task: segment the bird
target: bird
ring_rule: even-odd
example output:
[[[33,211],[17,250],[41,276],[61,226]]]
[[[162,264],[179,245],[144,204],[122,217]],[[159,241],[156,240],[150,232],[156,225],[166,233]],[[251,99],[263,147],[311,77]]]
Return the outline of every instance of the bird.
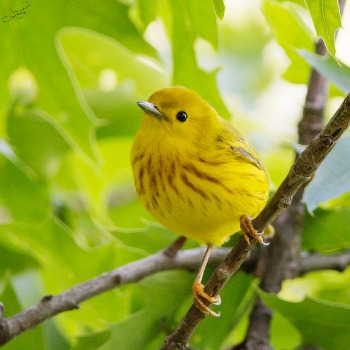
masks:
[[[169,230],[181,236],[195,240],[207,247],[192,287],[194,303],[204,315],[220,316],[205,304],[204,300],[217,304],[221,302],[219,294],[211,296],[205,293],[202,278],[212,249],[222,245],[229,240],[230,236],[241,230],[246,240],[250,246],[250,237],[263,244],[262,233],[257,232],[252,225],[252,220],[264,207],[268,199],[268,175],[255,150],[228,121],[219,116],[214,108],[194,91],[180,86],[174,86],[161,89],[153,93],[147,101],[136,102],[143,111],[144,115],[132,146],[130,158],[136,192],[141,202],[150,214],[162,225]]]

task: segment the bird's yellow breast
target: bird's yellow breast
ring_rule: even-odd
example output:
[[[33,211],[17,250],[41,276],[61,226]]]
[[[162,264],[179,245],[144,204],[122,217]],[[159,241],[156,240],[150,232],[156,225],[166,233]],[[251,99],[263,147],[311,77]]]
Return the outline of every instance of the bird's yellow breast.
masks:
[[[258,214],[265,204],[268,196],[268,182],[266,173],[255,156],[251,156],[253,160],[246,157],[251,153],[244,154],[244,148],[227,145],[225,141],[216,138],[207,148],[179,145],[175,139],[157,137],[141,129],[135,140],[131,155],[136,191],[141,201],[154,218],[171,231],[209,245],[221,245],[234,233],[239,230],[239,220],[243,213],[253,217]]]

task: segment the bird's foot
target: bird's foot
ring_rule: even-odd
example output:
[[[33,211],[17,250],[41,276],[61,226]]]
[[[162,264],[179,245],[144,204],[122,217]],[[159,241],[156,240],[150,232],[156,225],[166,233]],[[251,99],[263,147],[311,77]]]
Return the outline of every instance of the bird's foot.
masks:
[[[264,241],[262,236],[263,232],[259,233],[254,227],[252,223],[252,219],[247,215],[245,214],[240,217],[240,225],[241,231],[245,239],[249,246],[251,245],[250,238],[251,237],[252,238],[261,244],[265,245],[266,246],[270,244],[265,242]]]
[[[216,313],[207,306],[203,301],[203,299],[207,300],[210,303],[212,303],[216,305],[220,305],[221,303],[221,299],[219,295],[211,296],[207,294],[204,290],[204,286],[199,282],[195,281],[192,287],[194,299],[194,302],[197,307],[203,314],[208,315],[215,317],[220,317],[220,313]]]

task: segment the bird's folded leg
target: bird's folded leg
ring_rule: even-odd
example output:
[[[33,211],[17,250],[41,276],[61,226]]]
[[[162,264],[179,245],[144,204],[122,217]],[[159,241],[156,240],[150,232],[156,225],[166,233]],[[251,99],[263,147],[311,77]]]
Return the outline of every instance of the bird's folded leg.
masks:
[[[221,313],[216,313],[209,308],[203,301],[203,299],[211,303],[218,305],[221,303],[221,299],[219,295],[210,296],[204,291],[204,287],[202,283],[201,283],[205,268],[208,262],[212,247],[211,245],[208,245],[198,272],[192,287],[194,300],[194,303],[201,312],[206,315],[210,315],[214,317],[219,317]]]

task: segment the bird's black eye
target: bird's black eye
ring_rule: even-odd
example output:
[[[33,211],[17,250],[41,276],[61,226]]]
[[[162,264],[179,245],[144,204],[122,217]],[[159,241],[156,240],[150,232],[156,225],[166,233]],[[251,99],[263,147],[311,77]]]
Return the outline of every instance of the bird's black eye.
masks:
[[[176,118],[177,120],[181,122],[185,122],[187,120],[187,116],[186,112],[182,111],[181,111],[177,113]]]

